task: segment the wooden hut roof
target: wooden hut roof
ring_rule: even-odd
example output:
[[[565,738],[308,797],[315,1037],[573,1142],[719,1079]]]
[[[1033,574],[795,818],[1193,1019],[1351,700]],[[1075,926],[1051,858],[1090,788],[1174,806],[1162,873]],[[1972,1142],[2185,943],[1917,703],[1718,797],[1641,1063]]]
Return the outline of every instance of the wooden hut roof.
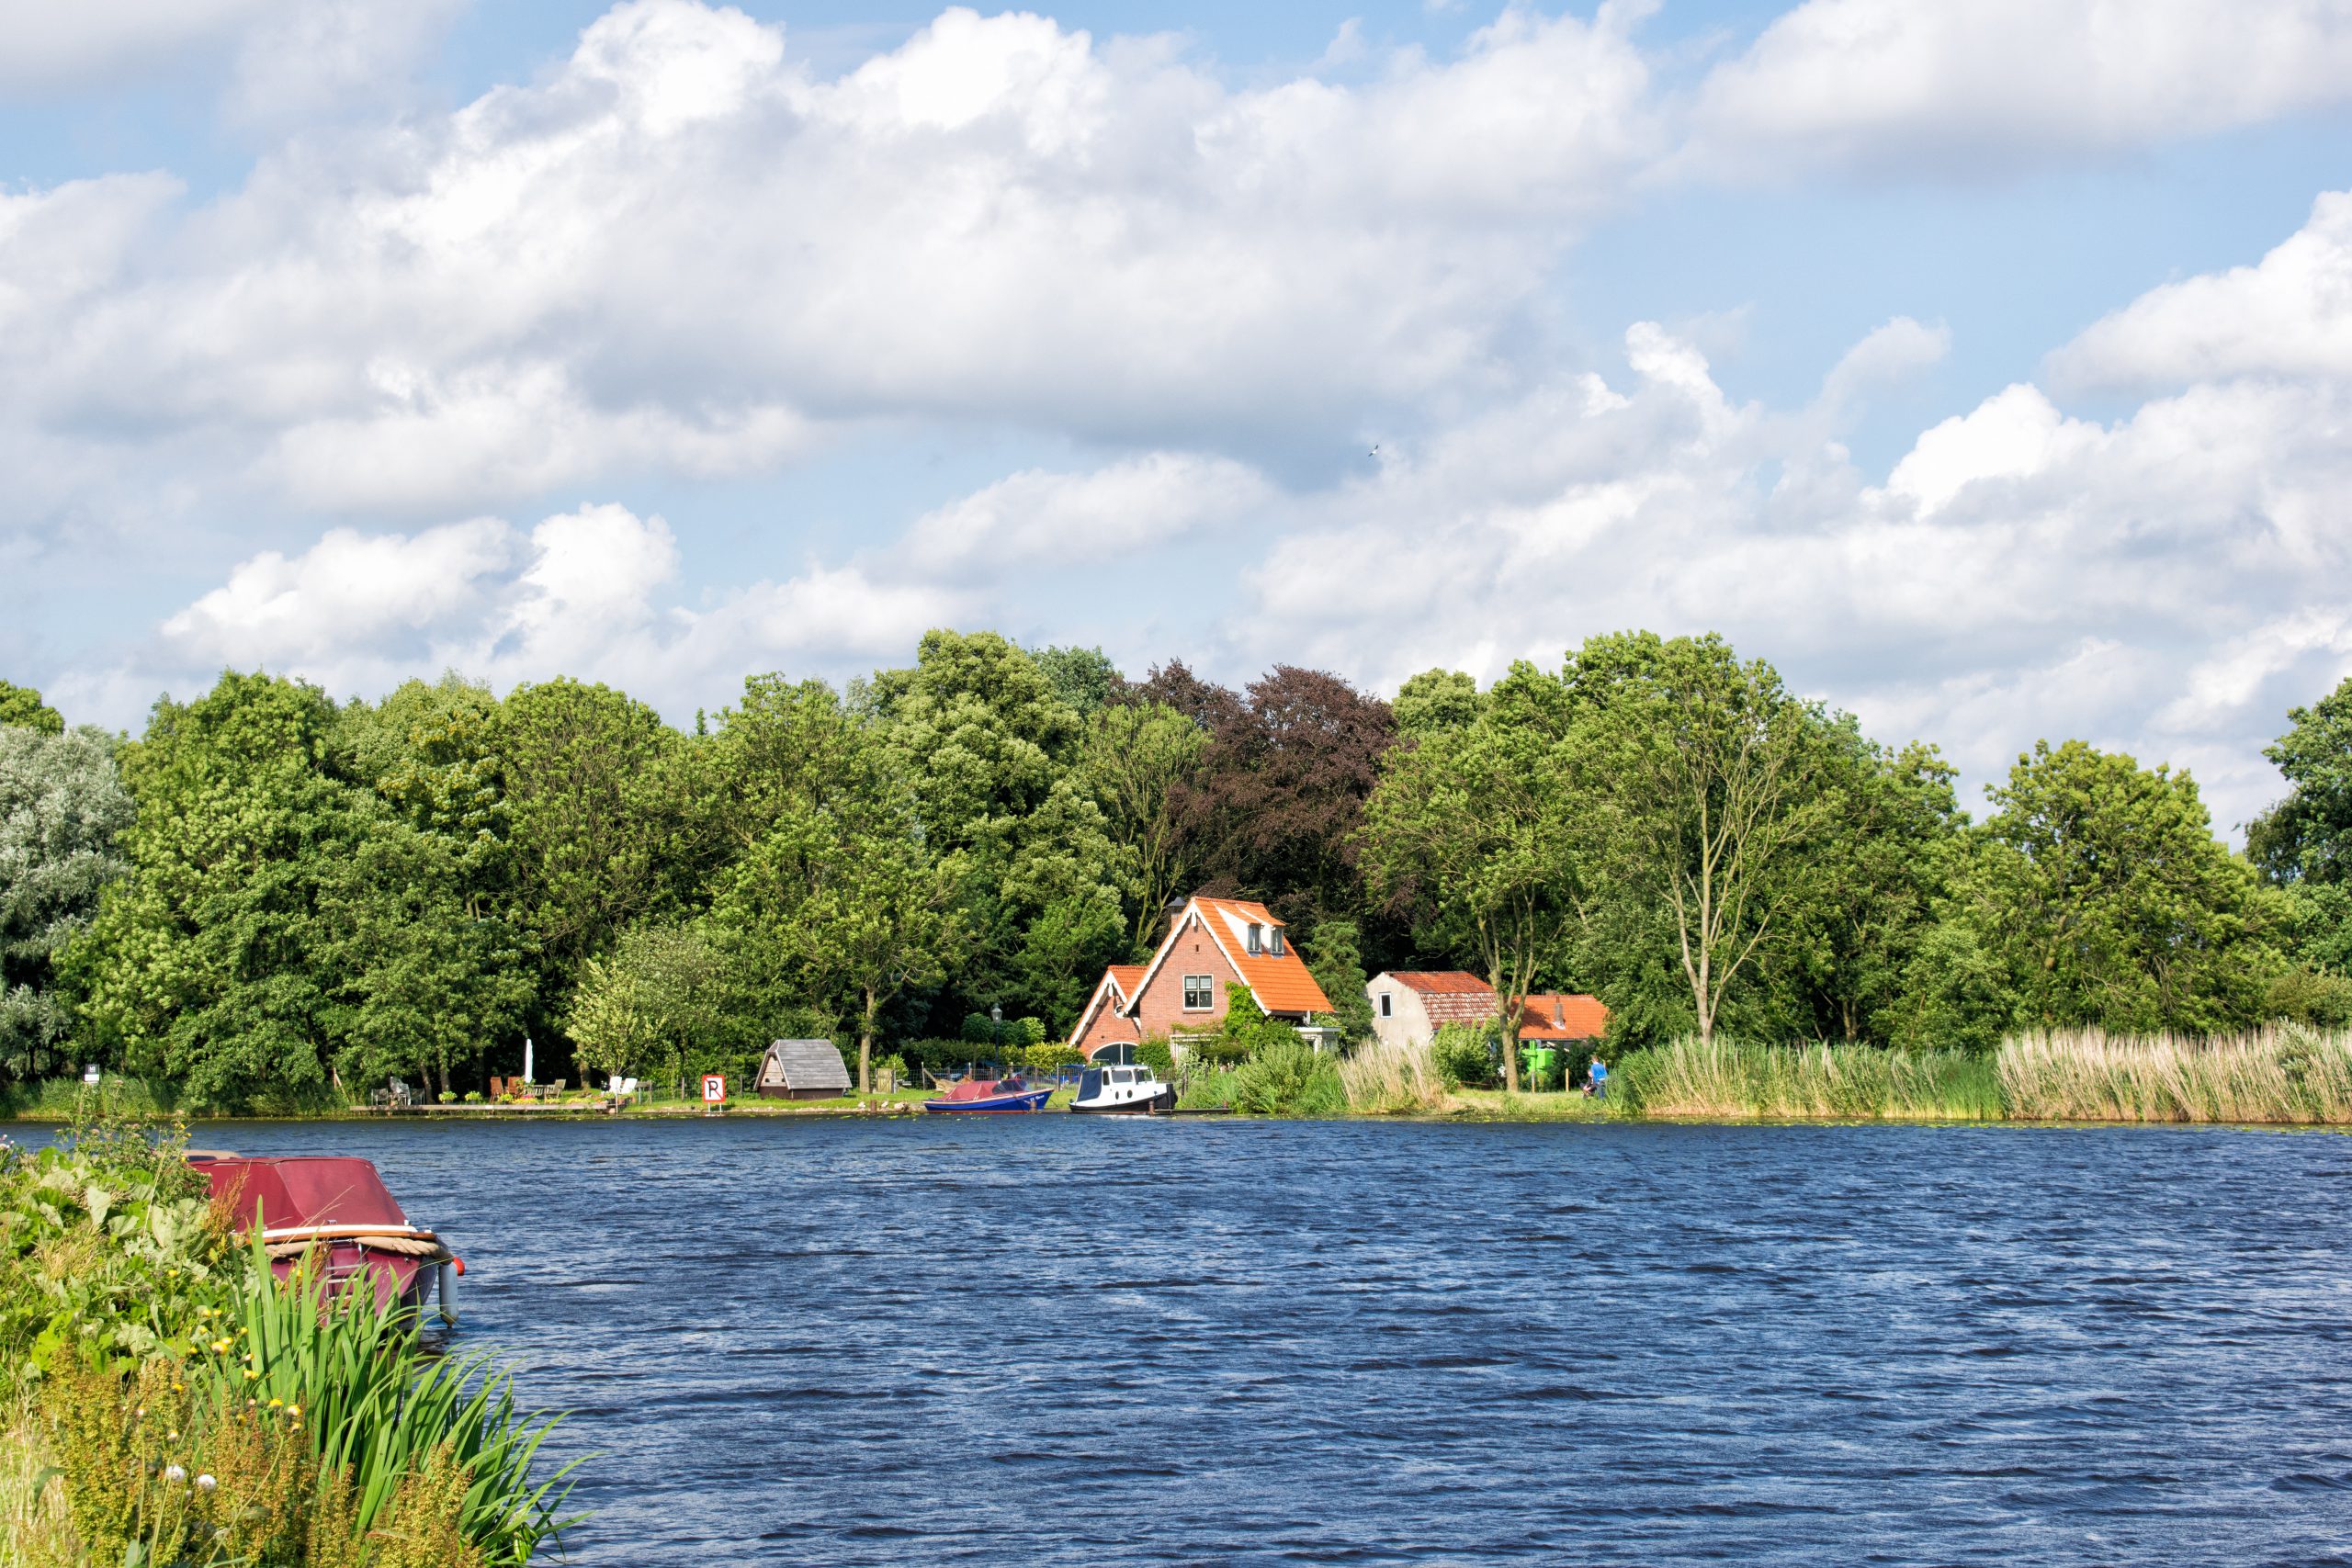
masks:
[[[781,1067],[785,1087],[795,1089],[830,1089],[845,1092],[852,1085],[841,1051],[829,1040],[777,1040],[771,1043],[759,1081],[768,1082],[770,1064]]]

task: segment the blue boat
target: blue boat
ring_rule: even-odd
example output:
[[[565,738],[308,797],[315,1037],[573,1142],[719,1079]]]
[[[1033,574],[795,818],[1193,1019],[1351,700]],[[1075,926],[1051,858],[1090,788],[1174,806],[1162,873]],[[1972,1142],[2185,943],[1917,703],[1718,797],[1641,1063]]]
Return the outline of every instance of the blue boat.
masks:
[[[1042,1111],[1054,1091],[1051,1085],[1042,1089],[1032,1088],[1017,1076],[993,1081],[983,1078],[967,1079],[954,1086],[944,1097],[924,1101],[923,1108],[927,1113],[986,1113],[1033,1112]]]

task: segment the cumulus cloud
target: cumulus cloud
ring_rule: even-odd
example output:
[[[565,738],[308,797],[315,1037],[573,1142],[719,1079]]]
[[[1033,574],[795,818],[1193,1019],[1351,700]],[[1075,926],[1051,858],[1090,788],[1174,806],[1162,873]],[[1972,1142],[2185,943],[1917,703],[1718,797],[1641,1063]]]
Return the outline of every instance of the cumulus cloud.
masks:
[[[1086,472],[1021,471],[920,517],[897,553],[912,571],[960,571],[976,566],[992,571],[1044,563],[1065,565],[1113,561],[1170,544],[1205,527],[1239,523],[1266,507],[1273,489],[1259,473],[1231,459],[1159,451]]]
[[[2305,227],[2254,264],[2161,287],[2096,323],[2052,357],[2051,374],[2063,384],[2098,388],[2172,385],[2226,377],[2266,374],[2352,378],[2352,192],[2322,193]]]
[[[1690,156],[1698,165],[1747,175],[1825,166],[1883,172],[1928,164],[1976,172],[2177,140],[2352,98],[2352,9],[2337,2],[2250,6],[2224,0],[2166,0],[2060,5],[2036,0],[1808,0],[1774,20],[1750,48],[1707,75],[1691,109]]]
[[[1510,12],[1445,62],[1409,59],[1362,86],[1306,79],[1233,90],[1163,40],[1098,41],[1041,17],[951,11],[844,76],[821,80],[791,55],[781,29],[687,0],[629,0],[588,26],[570,59],[532,85],[500,86],[450,116],[283,145],[231,196],[175,217],[160,244],[97,225],[81,237],[86,269],[118,280],[0,340],[0,366],[26,419],[74,434],[201,430],[257,482],[300,503],[352,510],[483,506],[639,465],[720,473],[769,467],[795,453],[810,423],[910,416],[1017,423],[1090,438],[1192,446],[1349,439],[1366,413],[1489,376],[1514,350],[1508,327],[1582,215],[1609,198],[1655,144],[1645,66],[1629,33],[1642,7],[1608,5],[1593,21]],[[40,288],[39,266],[0,256],[0,295]]]
[[[839,675],[908,649],[926,627],[953,620],[967,603],[939,589],[875,581],[859,568],[814,565],[785,581],[756,581],[696,606],[677,603],[680,548],[666,521],[606,502],[545,518],[526,533],[495,518],[402,534],[333,529],[300,555],[264,552],[237,565],[225,583],[164,620],[156,645],[132,665],[71,687],[95,702],[149,694],[157,683],[201,683],[220,666],[262,667],[314,680],[339,693],[379,693],[411,676],[453,666],[502,686],[563,674],[614,682],[678,715],[729,698],[746,673],[782,668]]]
[[[1429,664],[1460,665],[1490,679],[1515,657],[1550,664],[1588,634],[1640,626],[1672,633],[1717,629],[1775,660],[1799,686],[1859,713],[1876,734],[1940,742],[1980,784],[2038,738],[2076,735],[2156,760],[2199,758],[2221,825],[2243,821],[2278,788],[2257,754],[2290,701],[2307,701],[2344,672],[2352,637],[2335,603],[2352,558],[2352,536],[2318,524],[2352,480],[2352,459],[2340,440],[2352,389],[2246,380],[2194,387],[2109,423],[2067,416],[2039,388],[2019,384],[1925,432],[1877,483],[1810,424],[1725,399],[1696,348],[1647,325],[1628,333],[1625,378],[1566,379],[1395,455],[1374,476],[1292,502],[1293,530],[1256,571],[1252,602],[1233,619],[1236,661],[1309,656],[1385,686]]]
[[[14,95],[50,92],[158,65],[187,48],[232,35],[268,11],[274,0],[110,0],[104,4],[60,4],[53,0],[0,0],[0,35],[7,43],[0,51],[0,91]]]

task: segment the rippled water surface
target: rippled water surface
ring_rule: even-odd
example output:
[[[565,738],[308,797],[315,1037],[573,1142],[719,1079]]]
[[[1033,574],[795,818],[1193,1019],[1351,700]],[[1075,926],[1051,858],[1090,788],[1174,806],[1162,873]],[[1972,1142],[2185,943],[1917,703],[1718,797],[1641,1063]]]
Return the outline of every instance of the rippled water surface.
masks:
[[[570,1542],[578,1563],[1670,1562],[2352,1562],[2352,1270],[2346,1263],[2352,1140],[2232,1131],[1148,1122],[1042,1117],[959,1121],[236,1125],[200,1137],[252,1152],[348,1151],[373,1156],[414,1218],[443,1227],[468,1258],[465,1339],[513,1348],[532,1399],[572,1410],[555,1449],[595,1451],[576,1497],[595,1514]]]

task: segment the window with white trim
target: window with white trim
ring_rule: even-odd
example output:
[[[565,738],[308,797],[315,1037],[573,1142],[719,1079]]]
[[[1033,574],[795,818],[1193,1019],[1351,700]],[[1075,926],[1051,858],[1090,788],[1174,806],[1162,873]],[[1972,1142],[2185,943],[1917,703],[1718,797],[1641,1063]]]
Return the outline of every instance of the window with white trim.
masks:
[[[1380,1016],[1385,1018],[1394,1017],[1394,993],[1384,993],[1379,994],[1378,1000]]]
[[[1214,976],[1209,975],[1185,975],[1183,978],[1183,1010],[1187,1011],[1202,1011],[1214,1010]]]
[[[1247,952],[1252,955],[1260,955],[1263,951],[1262,928],[1258,922],[1251,922],[1247,925],[1246,939]]]
[[[1283,928],[1277,926],[1270,929],[1269,942],[1271,953],[1277,957],[1284,955],[1286,949],[1285,940]]]

